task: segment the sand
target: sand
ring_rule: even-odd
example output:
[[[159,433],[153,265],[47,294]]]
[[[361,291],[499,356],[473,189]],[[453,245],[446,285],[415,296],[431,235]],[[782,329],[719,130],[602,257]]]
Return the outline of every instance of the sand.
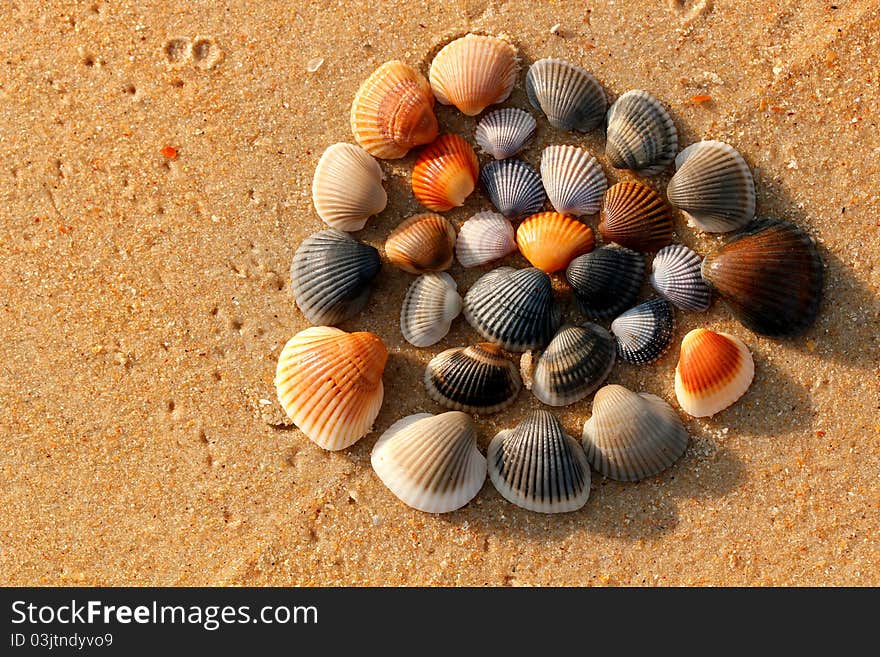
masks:
[[[0,286],[2,302],[0,378],[0,585],[880,585],[880,396],[878,336],[880,277],[879,3],[874,0],[748,3],[709,1],[286,3],[43,2],[19,0],[0,16],[2,63],[0,85]],[[423,365],[439,350],[477,340],[462,318],[437,347],[416,351],[400,335],[396,317],[410,276],[385,265],[370,307],[341,328],[375,330],[388,344],[387,398],[372,433],[344,453],[325,453],[284,422],[272,382],[276,358],[287,338],[308,325],[291,301],[287,271],[293,252],[304,237],[323,228],[309,201],[312,171],[324,147],[350,139],[348,108],[359,83],[382,61],[399,57],[424,69],[439,45],[471,30],[510,35],[527,63],[544,56],[566,57],[593,71],[613,96],[633,88],[648,88],[672,110],[684,146],[705,137],[726,140],[741,151],[756,173],[759,215],[792,220],[816,238],[826,264],[825,300],[817,323],[802,337],[778,341],[754,336],[718,302],[705,314],[677,313],[676,340],[698,325],[737,334],[752,348],[758,374],[745,398],[710,420],[685,419],[692,438],[684,458],[666,473],[635,485],[593,479],[591,499],[580,512],[547,518],[505,503],[488,482],[473,503],[449,516],[429,516],[404,507],[374,476],[368,458],[378,433],[407,413],[441,411],[420,388]],[[390,205],[357,236],[379,247],[392,226],[419,209],[408,188],[409,158],[385,164]],[[672,404],[677,345],[654,366],[616,365],[609,381],[657,394]],[[525,392],[511,410],[478,420],[481,446],[540,404]],[[603,137],[559,134],[541,120],[536,142],[523,156],[534,164],[546,143],[578,143],[601,154]],[[697,234],[676,216],[677,239],[706,254],[722,238]],[[578,434],[591,406],[587,400],[556,413],[570,433]],[[440,122],[471,140],[474,120],[440,106]],[[489,203],[477,193],[449,216],[456,225]],[[483,271],[450,269],[464,291]],[[508,105],[526,107],[522,74]],[[306,67],[317,56],[325,61],[313,74]],[[631,177],[608,169],[612,181]]]

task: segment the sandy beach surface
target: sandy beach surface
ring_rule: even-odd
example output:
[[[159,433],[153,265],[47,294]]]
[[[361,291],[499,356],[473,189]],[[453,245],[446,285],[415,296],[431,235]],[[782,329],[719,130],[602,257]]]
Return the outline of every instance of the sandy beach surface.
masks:
[[[478,1],[196,3],[11,0],[0,17],[0,345],[0,585],[880,585],[880,296],[880,4],[875,0],[753,2],[662,0],[564,2]],[[635,87],[650,90],[672,110],[682,146],[709,137],[737,147],[755,171],[759,215],[792,220],[816,238],[826,265],[825,297],[818,321],[802,337],[778,341],[754,336],[718,302],[705,314],[677,313],[676,344],[658,363],[646,367],[617,364],[608,381],[660,395],[676,408],[672,379],[681,336],[699,325],[736,334],[750,346],[757,366],[754,385],[736,405],[708,420],[684,419],[692,438],[685,456],[670,470],[636,485],[594,478],[589,503],[576,513],[544,517],[507,504],[488,482],[475,500],[458,512],[434,517],[405,507],[375,477],[368,457],[379,433],[405,414],[443,410],[427,398],[420,383],[424,366],[439,350],[478,341],[462,318],[436,347],[414,350],[400,335],[397,314],[411,276],[385,263],[370,306],[342,329],[375,331],[389,345],[385,402],[372,433],[343,453],[324,452],[285,422],[273,386],[274,364],[285,341],[308,324],[291,300],[287,270],[294,250],[306,236],[324,228],[310,202],[311,172],[325,147],[352,139],[347,114],[357,86],[383,61],[400,57],[425,72],[432,56],[446,41],[470,31],[508,35],[519,48],[524,66],[546,55],[565,58],[592,70],[613,97]],[[378,247],[398,221],[420,210],[408,185],[413,156],[384,164],[390,205],[356,236]],[[578,143],[601,155],[604,136],[559,133],[540,120],[536,140],[523,156],[535,165],[547,143]],[[477,420],[482,450],[497,431],[513,426],[539,403],[525,390],[511,410]],[[676,238],[705,254],[722,238],[694,232],[676,215]],[[472,141],[475,120],[439,105],[440,124]],[[589,399],[555,413],[576,436],[590,411]],[[456,226],[490,203],[478,192],[448,216]],[[486,270],[464,270],[456,263],[450,272],[464,291]],[[523,70],[508,105],[527,108]],[[567,317],[579,318],[558,279]],[[611,181],[633,177],[605,167]],[[316,72],[306,70],[313,58],[324,58]],[[651,180],[663,190],[670,173]]]

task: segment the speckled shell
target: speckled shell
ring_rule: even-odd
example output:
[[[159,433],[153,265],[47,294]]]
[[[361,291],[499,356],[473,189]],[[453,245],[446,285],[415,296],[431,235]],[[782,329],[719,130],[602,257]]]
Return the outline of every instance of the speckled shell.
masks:
[[[500,494],[508,501],[527,510],[543,513],[555,513],[575,511],[585,505],[590,493],[590,469],[579,441],[566,434],[556,418],[547,411],[539,410],[529,413],[516,428],[499,432],[489,444],[487,459],[490,479]]]
[[[494,206],[506,217],[515,219],[541,211],[546,198],[540,175],[531,165],[521,160],[507,159],[490,162],[482,168],[480,178]]]
[[[823,281],[823,264],[817,248],[810,236],[792,224],[772,219],[758,220],[728,240],[718,252],[706,257],[702,266],[702,276],[718,293],[741,322],[756,333],[773,337],[780,337],[800,334],[814,322],[821,304]]]
[[[636,306],[617,317],[611,325],[611,330],[615,337],[619,356],[626,362],[640,365],[650,363],[660,358],[668,349],[672,339],[674,330],[674,316],[671,304],[665,299],[652,299]]]
[[[479,163],[476,155],[470,145],[460,136],[452,134],[446,134],[441,136],[421,152],[414,166],[411,183],[413,192],[417,200],[428,209],[439,212],[463,205],[465,200],[474,190],[479,174]]]
[[[566,270],[566,279],[573,289],[578,306],[588,317],[599,319],[613,317],[633,305],[641,287],[644,275],[644,261],[641,255],[629,249],[615,245],[607,245],[574,259]]]
[[[403,336],[409,343],[417,347],[428,347],[442,340],[448,333],[453,320],[461,313],[462,299],[457,290],[457,285],[449,274],[442,272],[425,274],[417,278],[408,288],[401,311],[400,324]]]
[[[400,223],[389,235],[385,244],[385,254],[389,261],[402,270],[416,274],[446,270],[452,262],[456,238],[455,229],[449,221],[440,215],[432,213],[422,213],[411,217]]]
[[[347,333],[335,328],[322,326],[309,328],[294,335],[283,348],[277,364],[275,383],[279,401],[286,413],[308,438],[325,450],[344,450],[369,432],[382,404],[384,392],[382,377],[387,358],[386,347],[378,336],[365,332]]]
[[[484,265],[504,257],[517,250],[514,230],[511,222],[502,215],[491,211],[479,213],[470,218],[461,226],[456,243],[456,255],[461,265],[466,268]]]
[[[711,305],[712,297],[711,289],[701,276],[702,257],[682,244],[673,244],[662,249],[657,253],[653,261],[650,281],[655,290],[681,310],[697,312],[705,311]]]
[[[434,98],[427,80],[418,71],[397,59],[385,63],[375,70],[361,86],[355,96],[350,113],[351,128],[357,143],[373,156],[385,159],[396,159],[404,156],[412,147],[432,142],[437,137],[438,123],[433,111]]]
[[[477,143],[483,151],[498,160],[509,158],[521,151],[533,138],[536,128],[536,120],[526,111],[515,108],[502,108],[486,115],[476,126],[475,137]]]
[[[608,385],[598,391],[593,400],[592,415],[585,423],[582,436],[585,453],[593,468],[605,476],[618,481],[638,481],[655,475],[665,470],[678,460],[685,452],[689,437],[681,420],[671,406],[657,396],[647,393],[635,393],[620,385]]]
[[[566,61],[550,58],[535,61],[529,68],[526,79],[526,92],[532,106],[544,112],[550,124],[560,130],[588,132],[601,124],[606,114],[607,100],[604,90],[594,76],[582,68]]]
[[[643,90],[632,90],[621,95],[610,108],[607,117],[606,156],[611,166],[620,169],[627,169],[637,171],[643,175],[654,175],[663,171],[673,160],[677,152],[678,140],[677,130],[667,110],[655,97]]]
[[[604,239],[638,251],[647,252],[656,251],[670,243],[673,237],[673,223],[670,209],[657,192],[649,186],[635,181],[624,181],[614,185],[607,190],[603,198],[599,230]]]
[[[328,229],[312,235],[305,240],[296,251],[290,269],[291,289],[297,305],[311,323],[319,325],[335,325],[353,317],[365,306],[369,296],[372,282],[378,273],[381,265],[378,250],[356,240],[346,233],[333,229]]]
[[[552,145],[545,148],[542,153],[540,166],[541,178],[548,197],[554,208],[560,213],[578,216],[595,214],[599,211],[603,195],[608,187],[607,179],[598,161],[584,149],[568,145]]]
[[[522,222],[516,232],[516,240],[520,251],[532,265],[548,273],[552,273],[564,269],[574,257],[592,251],[594,244],[593,229],[580,221],[556,212],[543,212],[531,216]]]
[[[489,343],[481,343],[475,346],[454,348],[442,352],[433,358],[426,367],[424,380],[428,395],[436,402],[448,408],[478,414],[490,414],[501,410],[513,403],[522,386],[516,364],[505,358],[499,346]]]
[[[316,166],[312,187],[312,198],[317,214],[330,227],[345,231],[357,231],[363,228],[368,218],[382,211],[387,203],[387,195],[382,185],[383,173],[377,161],[368,153],[357,145],[343,143],[336,143],[325,150]]]

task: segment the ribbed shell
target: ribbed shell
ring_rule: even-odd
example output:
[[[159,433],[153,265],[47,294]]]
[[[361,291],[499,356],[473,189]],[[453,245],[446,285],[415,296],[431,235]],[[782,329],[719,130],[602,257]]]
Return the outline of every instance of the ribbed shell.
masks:
[[[553,206],[558,212],[578,216],[595,214],[599,211],[603,195],[608,187],[607,179],[599,163],[587,150],[569,145],[552,145],[545,148],[542,153],[540,166],[541,178],[548,197]]]
[[[561,309],[553,297],[552,285],[548,274],[534,268],[516,270],[509,267],[501,267],[486,274],[476,281],[465,296],[463,310],[465,317],[472,327],[486,339],[496,343],[511,351],[522,351],[542,347],[550,341],[561,324]]]
[[[328,229],[312,235],[305,240],[296,251],[290,269],[291,287],[296,303],[310,323],[321,325],[335,325],[353,317],[366,305],[371,289],[371,283],[380,270],[380,259],[377,249],[356,240],[346,233],[333,229]]]
[[[463,205],[465,200],[474,190],[479,174],[479,165],[478,158],[469,144],[460,135],[446,134],[441,136],[421,152],[414,166],[412,177],[412,190],[417,200],[428,209],[439,212]]]
[[[752,357],[746,345],[738,338],[729,334],[701,329],[694,329],[686,335],[682,341],[679,361],[675,371],[675,391],[679,404],[684,411],[695,417],[711,416],[727,408],[744,395],[753,380],[754,366]]]
[[[506,217],[515,219],[541,211],[546,198],[540,175],[531,165],[521,160],[506,159],[491,162],[482,168],[480,178],[494,206]]]
[[[573,289],[578,306],[587,316],[597,319],[613,317],[633,305],[641,287],[644,275],[644,261],[641,255],[631,250],[615,245],[607,245],[574,259],[566,271],[566,279]]]
[[[728,240],[718,252],[706,257],[702,266],[702,276],[721,296],[738,319],[746,326],[757,333],[773,337],[780,337],[800,334],[814,322],[820,308],[823,284],[823,264],[817,248],[810,236],[792,224],[772,219],[757,221]]]
[[[400,317],[400,325],[403,336],[411,344],[417,347],[428,347],[442,340],[448,333],[453,320],[460,314],[463,300],[457,291],[457,285],[449,274],[442,272],[421,275],[409,286],[403,304]]]
[[[438,403],[448,408],[478,414],[490,414],[501,410],[513,403],[522,386],[516,365],[505,357],[498,346],[490,343],[482,343],[474,346],[454,348],[442,352],[433,358],[426,367],[424,380],[428,395]]]
[[[516,240],[520,251],[531,264],[541,270],[550,273],[564,269],[574,257],[592,251],[594,244],[594,236],[591,228],[578,220],[556,212],[543,212],[531,216],[521,223],[516,232]]]
[[[607,119],[606,156],[612,167],[637,171],[643,175],[654,175],[663,171],[673,160],[677,152],[678,140],[677,130],[667,110],[654,96],[643,90],[632,90],[621,95],[610,108]]]
[[[495,436],[489,446],[487,455],[489,476],[499,493],[508,501],[528,510],[543,513],[555,513],[575,511],[586,503],[590,492],[590,469],[579,441],[567,435],[555,417],[546,411],[539,410],[531,412],[515,429],[502,431]]]
[[[457,238],[456,247],[456,255],[461,265],[467,268],[484,265],[501,258],[517,250],[514,230],[511,222],[502,215],[491,211],[477,213],[462,225]]]
[[[636,306],[617,317],[611,325],[611,330],[616,339],[618,353],[623,361],[640,365],[650,363],[660,358],[668,349],[674,333],[674,317],[671,304],[665,299],[652,299]]]
[[[497,160],[509,158],[521,151],[533,138],[536,128],[536,120],[526,111],[515,108],[503,108],[489,113],[477,124],[475,135],[476,142],[485,153],[489,154]]]
[[[341,450],[351,445],[369,432],[382,404],[384,392],[382,377],[387,358],[387,351],[381,339],[374,334],[365,332],[347,333],[331,327],[322,326],[309,328],[294,335],[283,348],[277,364],[275,383],[279,401],[288,416],[307,437],[324,449]]]
[[[614,185],[606,191],[603,200],[599,230],[604,239],[638,251],[647,252],[656,251],[670,243],[673,237],[673,224],[671,210],[659,194],[648,185],[634,181],[624,181]]]
[[[745,226],[754,217],[756,204],[754,180],[750,168],[737,150],[725,143],[717,141],[702,141],[691,145],[680,152],[675,160],[677,170],[667,186],[667,197],[670,203],[682,211],[688,218],[690,224],[701,230],[709,232],[728,232]]]
[[[607,99],[603,88],[593,75],[582,68],[566,61],[550,58],[535,61],[529,68],[526,79],[526,92],[532,106],[544,112],[550,124],[560,130],[588,132],[600,125],[605,117],[607,106]]]
[[[620,385],[608,385],[599,390],[594,397],[591,417],[586,421],[583,431],[583,445],[588,460],[596,470],[605,476],[618,481],[638,481],[655,475],[667,469],[683,455],[687,446],[689,436],[681,420],[671,406],[657,396],[647,393],[635,393]]]
[[[428,513],[444,513],[453,511],[467,504],[481,489],[486,477],[487,463],[477,447],[475,426],[468,415],[452,410],[438,415],[422,414],[412,415],[399,420],[385,431],[374,446],[371,457],[372,466],[378,477],[392,493],[409,506]]]
[[[435,213],[422,213],[411,217],[403,221],[389,234],[385,244],[385,253],[390,262],[402,270],[416,274],[446,270],[452,263],[456,238],[455,229],[447,219]]]
[[[657,253],[653,261],[650,281],[655,290],[681,310],[697,312],[705,311],[711,305],[712,295],[711,289],[703,279],[701,273],[702,258],[696,253],[682,244],[673,244],[662,249]]]
[[[387,203],[387,195],[382,185],[383,173],[377,161],[359,146],[345,143],[336,143],[325,150],[316,166],[312,187],[312,198],[317,214],[330,227],[345,231],[357,231],[363,228],[368,218],[382,211]]]

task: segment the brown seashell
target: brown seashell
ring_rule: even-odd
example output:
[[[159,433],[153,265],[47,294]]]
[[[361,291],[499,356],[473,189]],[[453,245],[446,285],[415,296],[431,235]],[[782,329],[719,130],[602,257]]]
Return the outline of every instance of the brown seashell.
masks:
[[[452,262],[456,237],[455,229],[447,219],[435,213],[422,213],[408,218],[398,225],[387,238],[385,245],[385,252],[390,262],[405,271],[417,274],[441,271],[448,269]]]
[[[479,173],[479,161],[471,146],[460,136],[453,134],[446,134],[441,136],[422,151],[415,164],[412,176],[412,190],[417,200],[428,209],[439,212],[462,206],[465,200],[474,190]]]
[[[548,273],[552,273],[566,268],[573,258],[591,251],[594,245],[594,236],[591,228],[585,224],[564,214],[553,212],[543,212],[528,217],[519,227],[516,233],[517,243],[521,252],[532,265]]]
[[[605,240],[642,252],[651,252],[656,251],[670,243],[673,237],[673,223],[671,211],[658,193],[648,185],[634,181],[624,181],[614,185],[607,190],[603,198],[599,231]]]

